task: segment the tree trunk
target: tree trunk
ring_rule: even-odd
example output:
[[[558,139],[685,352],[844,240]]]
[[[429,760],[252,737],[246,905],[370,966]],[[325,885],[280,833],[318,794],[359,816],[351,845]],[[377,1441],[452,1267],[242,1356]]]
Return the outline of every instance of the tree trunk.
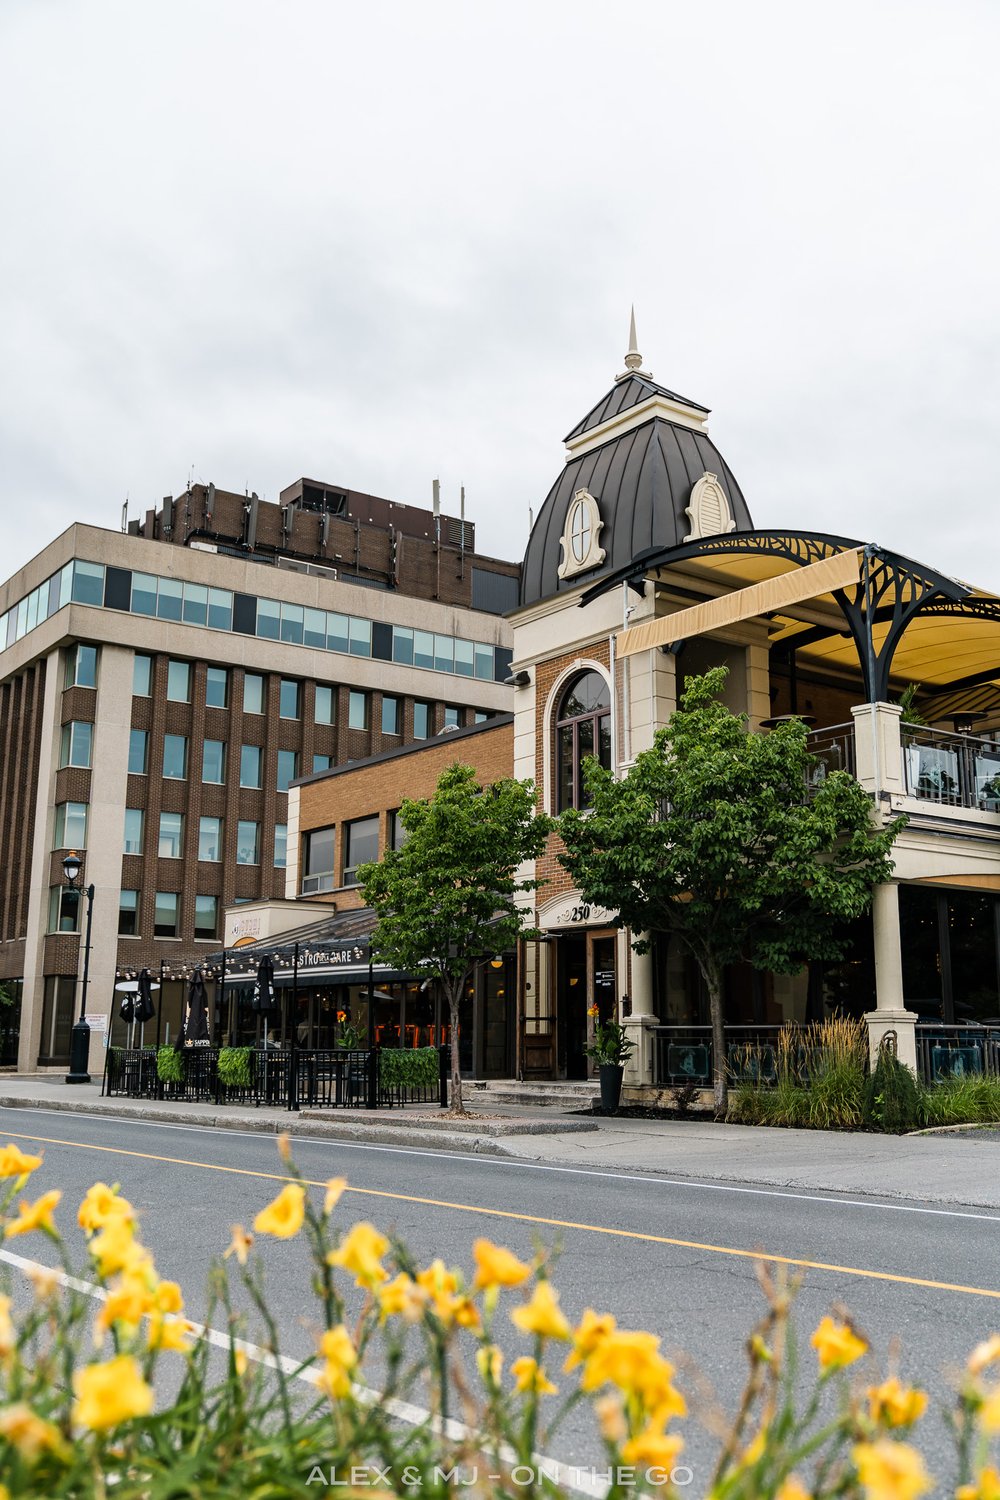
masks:
[[[713,1048],[713,1075],[714,1115],[717,1120],[724,1119],[728,1108],[728,1079],[724,1019],[724,1007],[721,976],[715,965],[710,962],[699,960],[709,995]]]
[[[457,986],[446,985],[446,994],[449,1006],[451,1069],[449,1113],[459,1115],[466,1114],[463,1097],[459,1058],[459,1010],[461,998],[465,987],[465,976]]]

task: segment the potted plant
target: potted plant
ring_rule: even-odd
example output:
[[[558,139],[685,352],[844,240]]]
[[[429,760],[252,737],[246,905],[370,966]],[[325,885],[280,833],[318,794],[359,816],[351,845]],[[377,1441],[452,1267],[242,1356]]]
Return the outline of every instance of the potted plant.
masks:
[[[349,1021],[347,1012],[343,1010],[338,1010],[337,1015],[338,1026],[335,1035],[335,1046],[350,1050],[358,1050],[366,1045],[366,1040],[362,1035],[361,1027]]]
[[[594,1039],[592,1044],[584,1049],[587,1055],[597,1063],[600,1082],[602,1111],[609,1114],[615,1114],[619,1106],[625,1064],[634,1049],[634,1043],[630,1040],[622,1026],[614,1020],[600,1022],[598,1006],[594,1005],[588,1009],[588,1015],[594,1019]]]

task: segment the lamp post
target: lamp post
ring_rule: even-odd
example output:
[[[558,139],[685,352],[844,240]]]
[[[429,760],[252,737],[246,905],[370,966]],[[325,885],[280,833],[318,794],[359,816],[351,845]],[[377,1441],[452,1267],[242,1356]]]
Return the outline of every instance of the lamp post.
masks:
[[[88,1069],[89,1059],[90,1028],[86,1018],[86,1005],[89,971],[93,906],[95,891],[94,884],[82,889],[88,901],[84,954],[80,1015],[72,1029],[70,1051],[70,1068],[65,1080],[67,1084],[83,1084],[91,1081]],[[73,892],[77,903],[82,890],[77,884],[83,863],[76,851],[70,851],[62,862],[68,890]]]

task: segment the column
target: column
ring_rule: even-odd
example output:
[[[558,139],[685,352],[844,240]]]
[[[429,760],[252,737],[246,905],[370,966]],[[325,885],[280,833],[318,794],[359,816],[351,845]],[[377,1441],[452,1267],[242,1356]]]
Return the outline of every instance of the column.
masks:
[[[652,1085],[654,1081],[654,1057],[656,1016],[654,1011],[653,966],[652,950],[639,955],[631,947],[631,933],[626,929],[621,935],[623,950],[619,954],[620,972],[626,973],[623,960],[627,958],[630,964],[630,988],[628,992],[631,1005],[631,1014],[623,1017],[623,1028],[636,1047],[626,1066],[625,1083],[632,1086]]]
[[[873,902],[873,923],[876,979],[876,1009],[865,1016],[869,1031],[870,1053],[873,1067],[876,1060],[879,1044],[886,1031],[896,1031],[898,1058],[915,1072],[917,1068],[915,1026],[917,1014],[907,1011],[903,997],[898,884],[890,883],[876,887]]]

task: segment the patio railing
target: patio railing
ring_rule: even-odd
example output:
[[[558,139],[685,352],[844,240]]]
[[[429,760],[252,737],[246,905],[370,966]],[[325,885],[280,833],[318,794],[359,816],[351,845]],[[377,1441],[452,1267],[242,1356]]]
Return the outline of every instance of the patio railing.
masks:
[[[942,805],[1000,812],[1000,746],[972,735],[951,733],[922,727],[914,728],[902,726],[902,742],[905,786],[909,795]]]
[[[964,1076],[1000,1076],[1000,1029],[977,1025],[950,1026],[919,1022],[916,1027],[918,1072],[923,1082],[930,1084]]]
[[[854,726],[853,722],[829,727],[814,731],[807,736],[807,747],[810,753],[817,757],[818,764],[813,768],[810,777],[811,782],[817,783],[834,770],[844,770],[856,775],[856,763]]]

